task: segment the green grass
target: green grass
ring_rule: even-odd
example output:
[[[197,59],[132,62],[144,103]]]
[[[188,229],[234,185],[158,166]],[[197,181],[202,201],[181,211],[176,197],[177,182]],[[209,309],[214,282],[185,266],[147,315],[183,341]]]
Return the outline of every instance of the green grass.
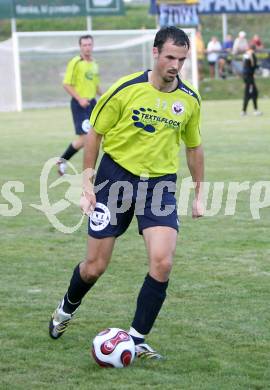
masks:
[[[108,326],[127,328],[132,320],[137,293],[147,269],[147,261],[142,240],[138,235],[135,220],[125,235],[118,240],[110,267],[85,300],[68,332],[58,342],[49,339],[47,329],[49,317],[66,288],[73,268],[85,255],[86,228],[84,224],[75,234],[66,235],[54,229],[43,214],[32,208],[30,204],[39,202],[39,175],[46,160],[60,153],[73,136],[71,119],[68,109],[51,109],[0,114],[1,153],[0,158],[1,174],[0,189],[7,180],[18,180],[24,183],[24,193],[17,193],[22,202],[22,211],[18,216],[11,218],[1,216],[0,232],[1,258],[0,267],[1,279],[0,290],[1,294],[0,361],[1,389],[132,389],[230,390],[234,389],[249,390],[269,389],[270,378],[269,361],[270,352],[269,317],[269,283],[270,267],[269,226],[270,208],[261,209],[261,220],[252,220],[249,208],[249,190],[240,194],[234,216],[224,216],[224,202],[220,214],[195,221],[184,215],[166,301],[148,341],[167,357],[163,362],[136,362],[129,368],[121,370],[104,370],[99,368],[89,356],[91,341],[97,332]],[[207,102],[203,103],[202,130],[206,156],[206,180],[213,182],[248,181],[252,184],[260,180],[269,180],[269,101],[259,101],[265,116],[239,118],[241,101],[231,101]],[[75,223],[81,215],[79,209],[72,205],[58,216],[62,221]],[[54,199],[61,199],[68,187],[63,184],[49,191]],[[182,152],[181,177],[186,177],[188,173]],[[80,169],[82,155],[74,157],[74,164]],[[57,178],[55,172],[50,174],[50,182]],[[1,194],[0,203],[8,203]]]
[[[200,82],[200,92],[203,100],[223,100],[230,99],[228,100],[237,99],[242,99],[243,95],[244,87],[244,83],[241,77],[232,77],[224,80],[222,79],[209,79],[208,73],[208,69],[206,67],[206,72],[204,73],[206,78]],[[270,99],[270,78],[257,77],[256,82],[259,92],[260,97]]]

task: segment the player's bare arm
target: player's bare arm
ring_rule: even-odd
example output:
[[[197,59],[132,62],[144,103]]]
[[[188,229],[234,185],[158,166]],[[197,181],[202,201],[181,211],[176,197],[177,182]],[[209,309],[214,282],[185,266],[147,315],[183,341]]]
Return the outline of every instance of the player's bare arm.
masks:
[[[186,148],[186,155],[188,167],[190,171],[193,181],[195,184],[195,198],[193,202],[192,213],[192,218],[197,218],[203,216],[203,191],[204,169],[204,154],[202,145],[192,148]]]
[[[94,172],[95,167],[99,152],[102,136],[97,133],[92,127],[89,132],[85,137],[84,151],[83,172],[83,191],[80,204],[83,213],[88,215],[94,210],[96,202],[96,198],[94,192],[93,186]]]
[[[73,86],[69,84],[64,84],[63,86],[67,93],[75,99],[77,100],[81,107],[85,107],[89,106],[89,100],[86,98],[84,98],[80,97]]]

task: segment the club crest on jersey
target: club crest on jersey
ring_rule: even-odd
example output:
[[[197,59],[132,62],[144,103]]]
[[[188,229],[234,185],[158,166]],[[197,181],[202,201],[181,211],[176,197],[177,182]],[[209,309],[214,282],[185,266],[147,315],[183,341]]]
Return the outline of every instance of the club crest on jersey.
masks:
[[[179,115],[183,114],[185,110],[184,105],[180,102],[174,102],[172,106],[172,111],[174,114]]]
[[[94,210],[89,219],[90,226],[93,231],[100,231],[106,228],[108,225],[111,219],[111,215],[109,210],[108,207],[101,203],[97,202]]]
[[[91,71],[89,71],[85,73],[85,78],[88,80],[93,80],[93,72]]]

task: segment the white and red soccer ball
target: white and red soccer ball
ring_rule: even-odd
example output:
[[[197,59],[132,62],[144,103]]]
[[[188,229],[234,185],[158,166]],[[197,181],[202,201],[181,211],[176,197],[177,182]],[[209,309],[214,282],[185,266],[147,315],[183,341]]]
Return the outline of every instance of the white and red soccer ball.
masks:
[[[119,368],[126,367],[130,365],[134,359],[135,355],[135,346],[134,342],[132,338],[126,331],[119,328],[109,328],[97,334],[93,341],[92,350],[92,354],[95,360],[99,366],[104,367],[110,367]]]

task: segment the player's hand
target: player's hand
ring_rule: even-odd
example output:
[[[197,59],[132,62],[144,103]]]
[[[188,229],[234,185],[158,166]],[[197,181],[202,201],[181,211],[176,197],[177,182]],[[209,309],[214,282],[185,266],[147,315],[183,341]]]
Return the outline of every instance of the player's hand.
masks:
[[[83,192],[81,196],[80,203],[80,207],[84,215],[90,216],[94,210],[95,209],[96,201],[96,197],[94,193],[95,192]]]
[[[79,103],[81,107],[85,108],[89,106],[90,104],[88,99],[84,98],[80,98],[78,101],[78,103]]]
[[[192,217],[194,218],[198,218],[203,216],[204,214],[204,207],[203,203],[200,199],[196,198],[193,200],[192,209]]]

